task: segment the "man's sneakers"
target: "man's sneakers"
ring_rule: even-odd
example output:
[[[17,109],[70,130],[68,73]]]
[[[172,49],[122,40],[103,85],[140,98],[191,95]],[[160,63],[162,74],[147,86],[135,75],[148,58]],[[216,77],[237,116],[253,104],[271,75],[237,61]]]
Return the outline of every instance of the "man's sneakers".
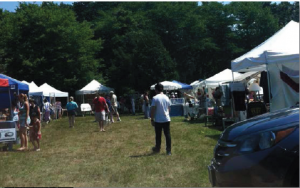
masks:
[[[120,121],[121,123],[121,119],[120,118],[116,121]]]
[[[160,149],[158,149],[155,147],[153,147],[152,150],[153,153],[155,154],[160,152]],[[170,156],[172,155],[171,151],[167,151],[166,153],[169,157]]]
[[[158,149],[155,147],[153,147],[152,150],[153,153],[159,153],[160,151],[160,149]]]

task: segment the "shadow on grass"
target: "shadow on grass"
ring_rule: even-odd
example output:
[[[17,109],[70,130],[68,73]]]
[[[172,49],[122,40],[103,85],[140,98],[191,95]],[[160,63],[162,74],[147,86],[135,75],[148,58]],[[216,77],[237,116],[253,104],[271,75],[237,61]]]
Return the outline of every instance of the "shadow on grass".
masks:
[[[215,134],[217,135],[206,135],[204,136],[215,140],[218,141],[220,137],[220,134]]]
[[[204,120],[197,119],[189,120],[183,119],[185,120],[181,121],[189,124],[204,124],[205,123]]]
[[[133,119],[137,119],[140,120],[145,119],[146,120],[148,118],[140,117],[137,117]]]
[[[151,153],[139,155],[135,155],[129,157],[131,158],[134,158],[147,157],[155,155],[159,154],[158,153],[154,152]]]

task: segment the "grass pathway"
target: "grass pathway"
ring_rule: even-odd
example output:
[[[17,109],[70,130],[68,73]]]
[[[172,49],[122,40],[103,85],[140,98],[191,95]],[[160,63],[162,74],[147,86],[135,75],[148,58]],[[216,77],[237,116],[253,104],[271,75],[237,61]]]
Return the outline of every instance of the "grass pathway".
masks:
[[[142,115],[130,116],[122,115],[122,122],[117,122],[106,127],[106,132],[99,132],[99,130],[93,116],[76,117],[76,123],[73,129],[68,128],[68,122],[66,117],[52,122],[42,130],[41,152],[30,151],[20,152],[16,151],[8,152],[0,152],[0,185],[4,187],[21,187],[25,186],[44,187],[210,187],[207,170],[207,166],[210,162],[213,155],[213,149],[221,132],[211,127],[206,127],[201,123],[195,123],[185,122],[183,117],[173,117],[171,124],[172,150],[172,156],[167,156],[164,150],[165,146],[164,134],[162,140],[162,149],[160,154],[151,155],[151,149],[155,142],[155,134],[149,120],[145,120]],[[14,150],[19,146],[15,145]],[[32,144],[28,145],[32,148]]]

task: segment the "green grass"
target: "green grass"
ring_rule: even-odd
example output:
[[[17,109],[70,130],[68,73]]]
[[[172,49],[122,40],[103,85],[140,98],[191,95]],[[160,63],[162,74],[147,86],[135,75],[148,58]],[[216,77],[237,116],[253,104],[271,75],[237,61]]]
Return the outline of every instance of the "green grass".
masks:
[[[122,122],[117,122],[106,127],[106,132],[100,132],[93,116],[76,117],[75,129],[68,128],[68,122],[66,117],[52,122],[42,129],[41,152],[28,151],[20,152],[14,150],[19,146],[15,144],[13,152],[0,152],[0,185],[4,187],[59,187],[162,187],[210,187],[207,170],[207,166],[210,162],[213,155],[213,149],[221,132],[213,127],[206,127],[201,123],[192,123],[184,121],[184,117],[173,117],[171,124],[172,150],[172,156],[167,156],[165,152],[165,142],[164,135],[162,135],[162,149],[161,154],[151,155],[151,149],[155,142],[155,137],[154,128],[150,125],[150,121],[143,119],[142,115],[131,116],[121,115]],[[33,148],[32,144],[29,144],[29,148]]]

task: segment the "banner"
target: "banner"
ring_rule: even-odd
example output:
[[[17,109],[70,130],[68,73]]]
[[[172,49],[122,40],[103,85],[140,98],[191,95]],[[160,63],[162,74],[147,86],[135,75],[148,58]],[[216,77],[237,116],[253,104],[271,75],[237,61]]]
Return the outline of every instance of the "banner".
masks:
[[[10,128],[8,129],[0,129],[0,142],[12,141],[16,141],[17,135],[16,133],[16,129],[14,128]]]

